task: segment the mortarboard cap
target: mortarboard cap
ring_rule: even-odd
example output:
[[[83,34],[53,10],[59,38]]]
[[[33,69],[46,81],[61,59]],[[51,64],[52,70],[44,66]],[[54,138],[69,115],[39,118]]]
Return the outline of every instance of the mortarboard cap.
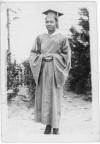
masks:
[[[50,9],[42,13],[46,15],[53,14],[58,17],[64,15],[64,14]]]

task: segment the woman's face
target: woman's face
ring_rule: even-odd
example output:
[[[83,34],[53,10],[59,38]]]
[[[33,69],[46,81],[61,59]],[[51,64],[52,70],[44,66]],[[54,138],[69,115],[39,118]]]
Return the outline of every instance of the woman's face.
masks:
[[[56,25],[56,21],[54,17],[46,17],[45,22],[46,27],[48,31],[51,31],[49,32],[55,31],[57,23]]]

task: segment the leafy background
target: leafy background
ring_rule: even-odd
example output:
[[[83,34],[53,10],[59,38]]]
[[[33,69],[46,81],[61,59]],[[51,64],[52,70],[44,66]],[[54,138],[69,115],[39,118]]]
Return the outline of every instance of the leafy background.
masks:
[[[90,28],[89,21],[89,12],[87,8],[83,8],[79,9],[78,13],[80,17],[78,20],[78,26],[80,27],[80,31],[77,31],[76,27],[72,26],[71,28],[70,26],[70,32],[69,41],[71,49],[72,58],[71,59],[72,63],[68,78],[64,86],[64,91],[72,91],[78,94],[82,94],[80,96],[83,94],[85,95],[84,100],[92,101],[92,95],[91,72],[91,67],[90,48],[90,37],[89,32]],[[20,64],[17,63],[15,59],[14,62],[11,62],[11,54],[9,50],[7,50],[7,90],[8,95],[7,96],[8,102],[9,104],[14,96],[15,98],[17,94],[18,95],[20,87],[24,87],[23,86],[27,89],[28,92],[28,99],[30,107],[33,104],[35,96],[35,81],[34,81],[28,60],[26,60]],[[24,98],[24,100],[27,99],[27,98]]]

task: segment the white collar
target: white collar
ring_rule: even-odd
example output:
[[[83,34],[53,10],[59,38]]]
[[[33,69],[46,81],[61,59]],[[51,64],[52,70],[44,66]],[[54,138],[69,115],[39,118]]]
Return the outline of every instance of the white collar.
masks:
[[[52,35],[56,35],[56,34],[60,33],[58,29],[55,30],[57,31],[53,32],[55,33],[49,34],[48,33],[47,31],[46,34],[51,35],[52,37]]]

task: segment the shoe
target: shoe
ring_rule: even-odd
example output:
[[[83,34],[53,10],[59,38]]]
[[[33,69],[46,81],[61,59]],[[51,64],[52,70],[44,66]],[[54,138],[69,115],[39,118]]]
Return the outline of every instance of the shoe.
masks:
[[[51,126],[49,125],[47,125],[45,129],[44,134],[50,134],[51,132]]]
[[[59,134],[59,128],[53,128],[53,134]]]

